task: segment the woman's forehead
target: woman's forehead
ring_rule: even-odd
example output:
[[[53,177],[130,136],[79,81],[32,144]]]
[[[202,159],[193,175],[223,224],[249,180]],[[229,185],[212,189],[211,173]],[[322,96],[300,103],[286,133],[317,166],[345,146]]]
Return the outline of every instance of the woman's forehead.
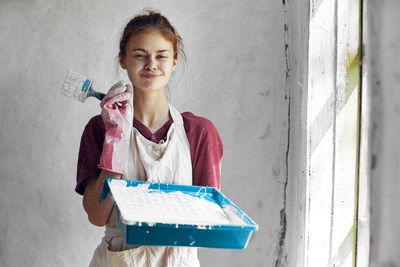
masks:
[[[151,50],[152,51],[163,52],[170,51],[173,47],[173,43],[168,40],[160,33],[157,31],[153,31],[147,32],[148,31],[144,32],[137,33],[131,36],[128,42],[128,47],[130,48],[129,50],[141,49],[147,51]]]

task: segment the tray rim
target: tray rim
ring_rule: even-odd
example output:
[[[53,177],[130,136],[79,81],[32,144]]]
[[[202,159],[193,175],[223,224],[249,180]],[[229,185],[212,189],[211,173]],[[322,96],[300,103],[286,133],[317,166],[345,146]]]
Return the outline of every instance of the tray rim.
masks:
[[[139,227],[144,226],[166,228],[179,228],[201,230],[220,230],[222,231],[243,230],[258,231],[258,225],[245,213],[219,190],[214,187],[191,185],[183,185],[163,183],[156,183],[145,181],[133,180],[114,178],[106,178],[99,201],[100,204],[104,198],[106,198],[108,194],[112,194],[109,185],[113,181],[125,181],[127,186],[136,186],[142,184],[150,184],[148,189],[168,191],[179,191],[191,195],[199,195],[203,189],[206,192],[202,195],[211,194],[214,198],[218,197],[220,201],[216,203],[222,207],[229,205],[233,207],[241,214],[242,214],[243,220],[246,224],[242,225],[232,224],[219,224],[215,225],[201,224],[180,224],[158,223],[136,222],[133,224],[127,224],[120,215],[119,208],[115,200],[113,200],[118,210],[118,217],[122,223],[128,226],[134,226]]]

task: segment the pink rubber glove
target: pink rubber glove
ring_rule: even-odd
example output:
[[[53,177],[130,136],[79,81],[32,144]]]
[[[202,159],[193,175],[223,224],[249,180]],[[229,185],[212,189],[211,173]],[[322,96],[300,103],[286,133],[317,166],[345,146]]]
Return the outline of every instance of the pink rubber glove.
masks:
[[[117,173],[123,174],[125,168],[125,164],[127,159],[133,120],[133,91],[131,86],[127,83],[123,81],[120,81],[112,86],[109,91],[103,99],[100,105],[102,109],[101,113],[106,129],[102,152],[98,166],[99,168]],[[122,104],[117,104],[119,102]]]

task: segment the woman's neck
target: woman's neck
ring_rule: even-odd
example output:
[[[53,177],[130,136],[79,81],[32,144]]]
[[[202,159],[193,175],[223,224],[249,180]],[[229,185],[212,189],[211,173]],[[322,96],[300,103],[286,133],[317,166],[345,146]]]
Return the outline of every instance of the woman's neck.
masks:
[[[134,117],[141,122],[153,133],[163,126],[170,118],[168,101],[164,90],[151,91],[145,92],[137,90],[134,95]]]

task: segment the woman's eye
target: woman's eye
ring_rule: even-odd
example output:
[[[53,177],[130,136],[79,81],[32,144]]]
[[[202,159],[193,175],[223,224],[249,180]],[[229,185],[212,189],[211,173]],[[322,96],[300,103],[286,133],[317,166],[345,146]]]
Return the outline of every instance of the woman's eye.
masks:
[[[133,58],[142,59],[147,57],[146,55],[138,54],[133,56],[135,57]],[[169,56],[159,55],[155,57],[158,59],[167,59],[168,57]]]

